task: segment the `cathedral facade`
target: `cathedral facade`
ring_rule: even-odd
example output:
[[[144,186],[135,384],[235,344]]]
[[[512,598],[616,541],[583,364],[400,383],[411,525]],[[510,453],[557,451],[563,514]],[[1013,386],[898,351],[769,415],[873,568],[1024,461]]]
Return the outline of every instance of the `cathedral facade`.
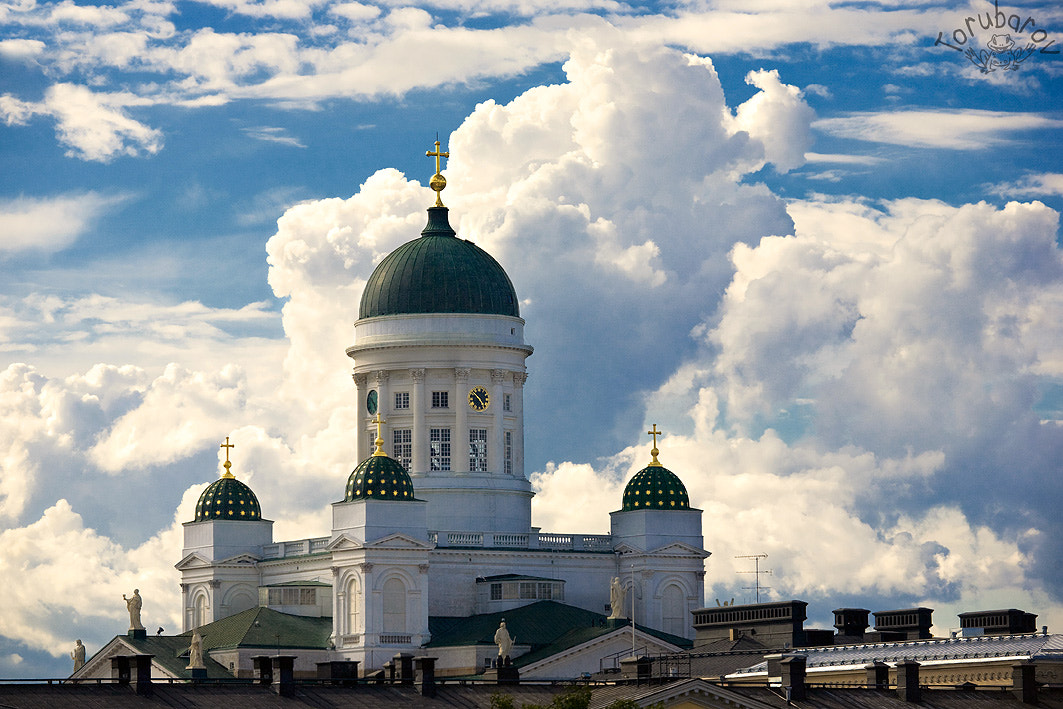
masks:
[[[671,637],[693,639],[692,611],[704,605],[704,558],[700,510],[691,509],[684,484],[657,460],[656,427],[650,463],[632,478],[611,517],[610,534],[547,533],[532,525],[531,501],[534,494],[524,468],[524,389],[531,346],[525,343],[517,296],[509,277],[493,257],[452,230],[447,209],[438,198],[419,237],[400,246],[377,265],[363,292],[349,354],[360,415],[353,436],[358,463],[344,485],[338,478],[329,537],[277,542],[253,492],[225,467],[225,473],[201,495],[194,520],[184,524],[184,550],[180,563],[184,632],[258,607],[309,618],[332,619],[327,651],[330,660],[357,660],[365,671],[374,670],[397,654],[431,648],[441,671],[466,672],[491,666],[494,647],[460,651],[434,643],[432,627],[450,627],[458,620],[525,609],[571,607],[617,620],[632,617],[637,626]],[[532,651],[517,631],[512,654]],[[443,189],[438,167],[432,188]]]

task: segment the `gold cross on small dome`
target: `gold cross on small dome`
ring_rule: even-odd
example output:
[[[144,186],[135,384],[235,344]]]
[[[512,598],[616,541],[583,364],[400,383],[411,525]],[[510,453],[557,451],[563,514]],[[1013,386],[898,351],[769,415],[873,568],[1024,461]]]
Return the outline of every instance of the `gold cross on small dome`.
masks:
[[[381,425],[387,421],[382,419],[378,410],[371,422],[376,424],[377,428],[377,435],[375,441],[376,450],[374,451],[373,456],[387,456],[382,447],[384,442],[381,431]]]
[[[651,460],[650,466],[661,466],[657,458],[659,451],[656,444],[657,436],[663,434],[662,430],[658,432],[656,423],[654,423],[650,431],[646,433],[653,436],[653,446],[651,450],[652,462]]]
[[[230,443],[229,437],[227,436],[223,445],[222,443],[219,447],[225,449],[226,459],[223,465],[225,472],[222,477],[231,478],[235,477],[229,472],[232,465],[229,459],[229,449],[235,448],[235,445]]]
[[[435,151],[426,151],[426,156],[431,157],[435,156],[436,168],[435,173],[432,177],[429,184],[430,188],[436,192],[436,202],[434,206],[439,207],[445,206],[441,200],[441,192],[446,186],[446,180],[441,174],[441,167],[440,158],[450,158],[449,152],[444,152],[440,151],[441,142],[437,139],[435,142]]]

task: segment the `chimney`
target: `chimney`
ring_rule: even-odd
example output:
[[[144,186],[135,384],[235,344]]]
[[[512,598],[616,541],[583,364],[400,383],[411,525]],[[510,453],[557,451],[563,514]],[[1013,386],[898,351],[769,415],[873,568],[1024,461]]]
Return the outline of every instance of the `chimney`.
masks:
[[[414,656],[408,653],[398,653],[392,658],[392,663],[394,674],[394,680],[405,685],[412,685],[414,682],[413,660]]]
[[[1018,662],[1012,665],[1012,694],[1023,704],[1037,704],[1037,690],[1038,684],[1035,678],[1036,666],[1032,661],[1027,660]]]
[[[427,697],[434,697],[436,694],[436,688],[434,676],[434,665],[437,658],[431,657],[420,657],[414,659],[414,666],[415,678],[414,683],[420,695]]]
[[[920,663],[912,660],[903,660],[896,663],[897,679],[897,688],[898,698],[906,702],[920,702],[921,698],[919,680],[919,671]]]
[[[865,666],[868,688],[883,690],[889,688],[889,666],[885,663],[877,660]]]
[[[337,661],[321,662],[317,663],[317,678],[321,680],[327,680],[334,685],[352,686],[357,684],[358,676],[358,669],[359,661],[353,660]]]
[[[837,631],[837,636],[847,639],[859,640],[863,638],[868,625],[869,610],[860,608],[840,608],[833,611],[835,618],[834,626]]]
[[[294,689],[294,664],[295,656],[278,656],[272,656],[273,664],[273,676],[274,680],[271,687],[273,691],[282,696],[293,696],[295,692]]]
[[[803,701],[806,697],[806,673],[807,657],[803,655],[791,655],[781,661],[781,687],[787,694],[788,701]]]
[[[269,656],[255,656],[252,658],[256,678],[261,685],[268,685],[272,684],[273,679],[272,658]]]
[[[119,685],[127,685],[131,682],[130,656],[119,655],[111,658],[112,678],[116,680]]]
[[[135,693],[139,695],[148,696],[152,695],[153,691],[151,677],[151,670],[153,655],[141,654],[134,656],[137,674],[136,678]]]

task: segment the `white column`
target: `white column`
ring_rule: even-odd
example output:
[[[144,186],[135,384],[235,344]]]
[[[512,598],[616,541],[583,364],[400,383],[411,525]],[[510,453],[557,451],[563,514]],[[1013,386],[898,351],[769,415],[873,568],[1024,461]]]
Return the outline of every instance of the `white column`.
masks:
[[[410,374],[413,384],[411,395],[411,408],[413,412],[412,449],[411,472],[428,473],[428,434],[425,423],[425,408],[427,404],[425,397],[425,369],[411,369]]]
[[[378,397],[378,411],[381,417],[387,421],[392,407],[388,404],[390,395],[388,384],[390,372],[386,370],[378,370],[374,372],[375,381]],[[384,442],[383,448],[389,455],[393,455],[392,446],[393,440],[388,432],[389,428],[387,422],[381,426],[380,430],[381,436]],[[371,426],[375,437],[375,425]]]
[[[514,433],[513,452],[513,473],[515,477],[526,477],[524,466],[524,437],[523,414],[523,388],[528,376],[526,372],[514,372],[513,377],[514,386],[513,399],[513,410],[516,420],[516,428]]]
[[[493,432],[489,443],[488,458],[488,470],[496,474],[502,474],[504,470],[503,455],[504,451],[503,384],[506,373],[505,370],[496,369],[491,371],[492,388],[490,393],[493,418]]]
[[[455,390],[452,396],[455,409],[455,421],[451,439],[451,471],[464,472],[469,471],[469,448],[468,405],[468,381],[470,373],[470,368],[456,368],[454,372],[455,378]]]
[[[368,392],[367,383],[367,376],[363,374],[352,374],[355,385],[356,412],[355,451],[355,461],[356,465],[367,458],[371,452],[367,450],[367,441],[365,421],[366,417],[365,399]]]
[[[340,587],[340,568],[332,565],[331,570],[332,574],[333,602],[333,630],[331,639],[334,647],[342,647],[342,637],[346,632],[346,615],[344,612],[345,589]]]

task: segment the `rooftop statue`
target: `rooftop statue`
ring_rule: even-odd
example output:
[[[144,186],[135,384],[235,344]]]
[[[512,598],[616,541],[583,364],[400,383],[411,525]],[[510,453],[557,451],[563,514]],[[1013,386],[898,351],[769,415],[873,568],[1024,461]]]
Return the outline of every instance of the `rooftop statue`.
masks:
[[[135,589],[132,597],[127,597],[123,593],[123,599],[126,603],[130,618],[130,630],[143,630],[144,628],[141,622],[142,598],[139,593],[139,589]]]

